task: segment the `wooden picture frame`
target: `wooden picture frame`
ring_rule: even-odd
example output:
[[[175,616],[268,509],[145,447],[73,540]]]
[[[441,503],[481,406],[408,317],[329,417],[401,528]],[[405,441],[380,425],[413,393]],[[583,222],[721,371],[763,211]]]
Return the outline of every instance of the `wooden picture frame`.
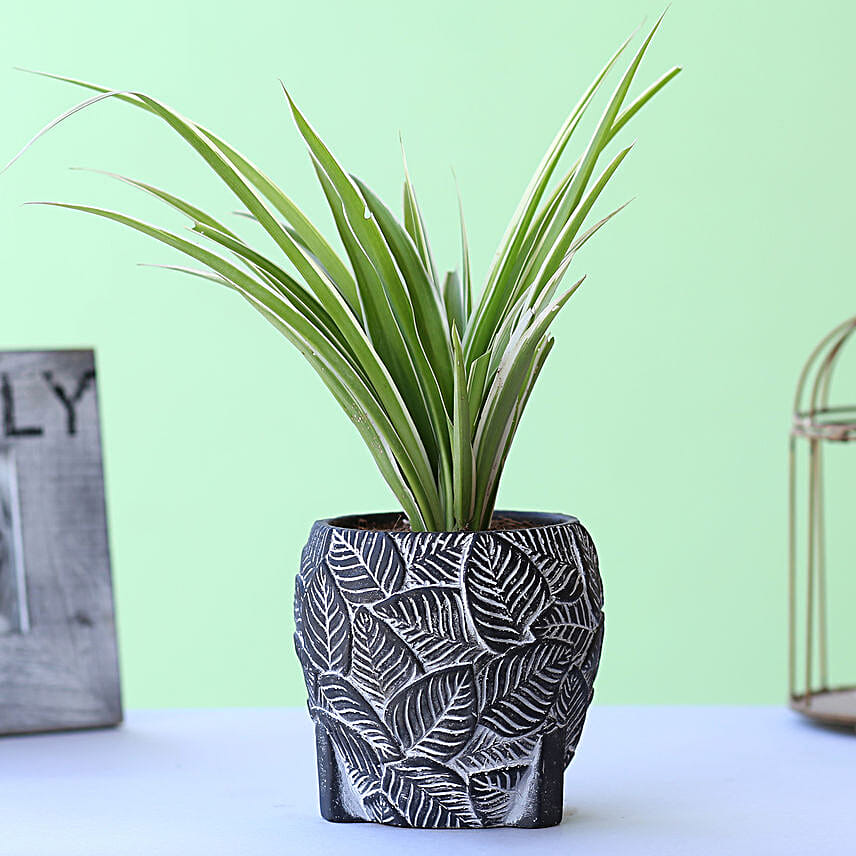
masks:
[[[115,725],[122,721],[122,710],[110,564],[94,356],[93,350],[0,351],[0,628],[0,734],[34,732]]]

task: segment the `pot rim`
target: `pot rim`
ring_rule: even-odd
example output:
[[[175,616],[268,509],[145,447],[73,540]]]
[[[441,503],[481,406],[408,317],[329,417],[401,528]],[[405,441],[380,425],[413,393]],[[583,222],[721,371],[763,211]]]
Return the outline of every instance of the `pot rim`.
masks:
[[[435,535],[480,532],[490,532],[497,533],[552,528],[580,522],[577,517],[563,513],[553,512],[517,511],[496,509],[494,515],[529,524],[515,529],[463,530],[447,530],[428,532],[405,532],[401,534],[431,534]],[[390,522],[400,519],[404,514],[399,511],[394,512],[379,512],[364,514],[349,514],[318,520],[316,525],[321,525],[328,528],[348,531],[389,532],[389,528],[367,528],[363,526],[348,525],[350,521],[371,521],[376,520]]]

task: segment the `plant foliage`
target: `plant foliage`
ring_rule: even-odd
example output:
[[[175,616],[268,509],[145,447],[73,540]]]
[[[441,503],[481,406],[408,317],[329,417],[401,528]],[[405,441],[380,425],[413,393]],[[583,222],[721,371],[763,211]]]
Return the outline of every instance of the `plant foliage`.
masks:
[[[560,159],[607,75],[628,46],[630,39],[610,58],[564,122],[539,165],[503,237],[479,295],[474,294],[464,222],[461,211],[461,269],[439,277],[411,180],[405,165],[402,218],[398,218],[361,180],[346,172],[286,92],[286,98],[331,211],[345,257],[340,254],[271,178],[212,132],[142,92],[110,90],[75,79],[47,75],[98,93],[51,122],[25,147],[67,117],[103,99],[119,99],[159,118],[194,149],[278,246],[274,255],[254,248],[220,220],[170,193],[139,181],[114,176],[150,194],[190,218],[196,241],[120,213],[86,205],[46,203],[93,214],[123,224],[183,253],[201,267],[167,266],[232,288],[294,344],[320,376],[359,431],[415,531],[488,529],[501,473],[527,401],[554,343],[549,326],[583,280],[561,290],[562,279],[575,254],[620,208],[585,228],[590,211],[632,146],[620,148],[598,175],[594,173],[604,151],[635,114],[681,70],[673,68],[626,105],[629,89],[658,25],[658,21],[628,64],[581,154],[564,174],[554,180]]]

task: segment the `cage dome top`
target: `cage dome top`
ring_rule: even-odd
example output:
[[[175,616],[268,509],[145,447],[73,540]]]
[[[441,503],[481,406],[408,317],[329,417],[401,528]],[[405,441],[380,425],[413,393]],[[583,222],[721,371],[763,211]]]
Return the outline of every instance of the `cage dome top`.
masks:
[[[794,397],[792,435],[839,442],[856,441],[856,402],[841,404],[830,403],[830,391],[834,374],[841,357],[856,330],[856,315],[837,326],[824,336],[809,356],[801,372]]]

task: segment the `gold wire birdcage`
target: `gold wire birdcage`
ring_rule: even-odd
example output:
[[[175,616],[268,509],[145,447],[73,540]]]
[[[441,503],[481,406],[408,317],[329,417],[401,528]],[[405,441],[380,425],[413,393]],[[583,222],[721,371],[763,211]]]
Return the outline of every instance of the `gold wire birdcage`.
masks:
[[[856,439],[856,404],[837,406],[830,405],[831,381],[842,352],[856,329],[856,316],[836,327],[820,341],[804,365],[796,389],[789,447],[789,688],[791,708],[815,720],[831,725],[856,725],[856,686],[832,686],[830,682],[829,631],[826,530],[824,500],[824,448],[829,444],[842,444]],[[799,511],[797,481],[798,447],[805,441],[808,445],[807,502],[804,510],[805,544],[800,544],[796,533],[803,524]]]

